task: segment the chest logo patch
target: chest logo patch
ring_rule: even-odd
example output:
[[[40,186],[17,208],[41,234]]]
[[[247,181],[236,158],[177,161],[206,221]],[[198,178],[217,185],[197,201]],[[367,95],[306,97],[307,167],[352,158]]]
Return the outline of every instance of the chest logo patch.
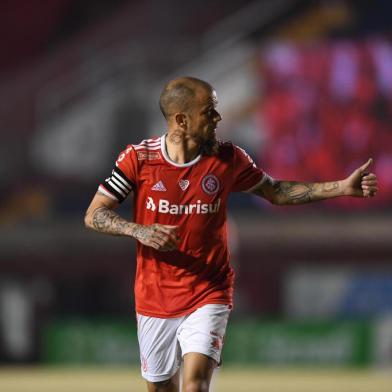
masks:
[[[155,191],[159,191],[163,192],[168,190],[166,188],[162,181],[160,181],[156,183],[151,189],[151,190]]]
[[[179,185],[182,190],[185,191],[188,187],[190,183],[189,180],[184,180],[182,178],[179,182]]]
[[[153,197],[148,197],[146,201],[146,208],[149,210],[154,211],[156,210],[156,206],[153,199],[151,198]]]
[[[203,177],[201,184],[203,190],[206,194],[211,195],[215,194],[219,191],[220,185],[218,178],[214,175],[212,174],[206,175],[208,176]]]

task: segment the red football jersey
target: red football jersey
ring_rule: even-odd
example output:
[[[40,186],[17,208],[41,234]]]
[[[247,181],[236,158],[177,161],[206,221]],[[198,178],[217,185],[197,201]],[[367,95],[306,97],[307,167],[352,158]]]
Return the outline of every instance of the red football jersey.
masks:
[[[162,318],[179,317],[190,313],[204,304],[225,304],[232,305],[234,274],[229,262],[230,255],[227,244],[226,215],[227,200],[230,192],[246,191],[263,181],[265,176],[245,151],[229,142],[225,143],[220,142],[218,155],[214,156],[200,155],[190,162],[181,165],[171,161],[166,151],[165,135],[159,138],[145,140],[137,145],[130,145],[119,156],[112,174],[99,188],[105,195],[122,202],[132,189],[134,193],[134,221],[139,224],[148,225],[156,223],[179,226],[180,243],[178,250],[166,252],[159,251],[137,242],[137,265],[135,285],[136,310],[138,314]]]

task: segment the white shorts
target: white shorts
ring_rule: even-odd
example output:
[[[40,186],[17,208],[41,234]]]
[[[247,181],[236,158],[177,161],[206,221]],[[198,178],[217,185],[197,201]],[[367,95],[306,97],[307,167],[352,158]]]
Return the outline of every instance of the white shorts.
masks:
[[[140,346],[141,369],[142,375],[147,381],[154,382],[164,381],[172,377],[180,367],[182,357],[189,352],[193,352],[205,354],[219,363],[230,309],[229,305],[209,304],[203,306],[192,313],[183,317],[162,319],[137,314],[139,348]]]

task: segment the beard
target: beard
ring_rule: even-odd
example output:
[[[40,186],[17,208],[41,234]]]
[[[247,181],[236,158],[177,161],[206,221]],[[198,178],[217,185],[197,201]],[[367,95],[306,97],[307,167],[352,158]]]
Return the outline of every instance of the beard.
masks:
[[[218,154],[219,148],[219,142],[218,140],[215,132],[213,132],[211,136],[204,140],[202,145],[203,153],[209,156],[214,156]]]

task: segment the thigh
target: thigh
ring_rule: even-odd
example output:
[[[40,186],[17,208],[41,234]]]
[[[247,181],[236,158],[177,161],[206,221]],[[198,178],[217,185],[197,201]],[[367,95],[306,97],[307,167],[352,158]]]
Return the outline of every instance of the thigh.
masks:
[[[209,391],[209,388],[213,372],[217,365],[216,361],[210,357],[200,353],[190,352],[184,355],[183,380],[183,390],[200,391]]]
[[[167,380],[163,381],[155,382],[151,382],[147,381],[147,388],[148,392],[179,392],[179,377],[180,371],[178,370],[176,374]]]
[[[179,368],[181,360],[181,355],[180,348],[177,337],[177,330],[183,318],[163,319],[139,315],[137,315],[138,327],[138,338],[140,351],[141,367],[142,376],[150,383],[157,383],[166,381],[172,378],[177,372]]]
[[[179,329],[178,338],[181,348],[183,357],[189,353],[199,353],[211,358],[218,364],[220,363],[224,337],[228,320],[230,313],[230,309],[227,305],[215,304],[208,304],[198,309],[187,317],[182,323]]]

